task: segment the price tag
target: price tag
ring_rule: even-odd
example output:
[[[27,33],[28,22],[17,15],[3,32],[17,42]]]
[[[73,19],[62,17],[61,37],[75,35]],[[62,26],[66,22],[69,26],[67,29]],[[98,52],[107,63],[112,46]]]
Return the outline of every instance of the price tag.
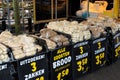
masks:
[[[114,43],[114,55],[116,59],[120,56],[120,32],[118,32],[114,35],[113,39]]]
[[[41,54],[27,58],[19,60],[17,63],[18,67],[18,72],[19,80],[49,80],[47,79],[48,77],[48,73],[47,75],[48,71],[48,66],[47,59],[45,53],[41,53]]]
[[[50,57],[51,61],[50,59],[51,73],[51,80],[72,80],[72,69],[71,71],[72,64],[71,66],[72,62],[72,56],[71,52],[72,48],[71,45],[67,45],[69,46],[64,46],[60,48],[56,49],[51,52],[51,59]]]
[[[92,66],[93,70],[97,69],[103,66],[104,64],[105,66],[106,60],[106,38],[102,37],[104,38],[98,38],[94,40],[93,41],[91,46],[92,48]]]
[[[12,80],[12,77],[10,73],[10,63],[3,63],[5,64],[0,64],[0,80],[9,80],[7,79]]]
[[[90,64],[89,59],[90,45],[89,47],[88,41],[83,41],[85,42],[79,42],[74,44],[73,49],[73,63],[74,71],[73,69],[74,73],[73,74],[75,78],[77,78],[88,72],[89,70],[90,65],[88,64]]]

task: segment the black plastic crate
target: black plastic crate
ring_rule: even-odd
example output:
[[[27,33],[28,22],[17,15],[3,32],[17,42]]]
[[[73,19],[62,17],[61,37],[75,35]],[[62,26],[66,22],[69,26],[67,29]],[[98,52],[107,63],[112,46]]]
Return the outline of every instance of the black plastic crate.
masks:
[[[106,36],[101,36],[101,37],[94,39],[92,39],[90,43],[91,47],[91,70],[94,71],[106,65],[107,59],[107,40]]]
[[[11,63],[9,62],[5,62],[7,63],[0,64],[0,80],[9,80],[7,79],[11,80],[14,80],[14,77],[12,76],[11,67]]]
[[[108,59],[107,63],[110,64],[111,64],[117,61],[120,56],[120,31],[117,31],[114,35],[110,27],[108,27],[106,28],[107,36],[107,46],[108,48],[107,53]]]
[[[67,45],[58,46],[58,45],[53,49],[48,49],[48,45],[47,47],[48,51],[47,54],[49,66],[48,70],[49,68],[49,80],[72,80],[72,43],[71,36],[67,34],[57,31],[53,30],[54,31],[59,35],[62,35],[68,38],[69,44]],[[39,37],[41,34],[39,33],[34,34]],[[65,61],[64,65],[63,63],[62,65],[62,61]],[[66,60],[68,60],[67,64],[66,61]],[[56,59],[54,58],[57,57]],[[64,57],[61,57],[62,56]],[[58,58],[60,59],[57,59]],[[58,65],[60,66],[57,66]]]
[[[16,80],[38,80],[42,79],[44,80],[48,80],[48,72],[49,74],[48,69],[48,64],[47,51],[47,47],[45,41],[40,39],[39,40],[38,38],[36,43],[42,46],[42,48],[43,48],[41,52],[38,52],[37,50],[36,55],[31,56],[23,58],[16,60],[13,55],[13,61],[11,62],[13,66],[14,69],[12,69],[16,72],[13,73],[13,75],[15,79]]]
[[[17,63],[17,69],[19,80],[38,80],[43,79],[44,80],[48,80],[48,62],[46,53],[40,53],[40,54],[30,57],[18,60]]]
[[[85,41],[79,42],[73,44],[73,52],[72,50],[73,57],[73,64],[72,62],[73,66],[72,65],[73,69],[72,67],[73,71],[73,76],[74,80],[75,80],[86,74],[90,72],[90,49],[89,40]]]
[[[7,54],[9,58],[9,61],[7,62],[2,62],[0,65],[0,80],[9,80],[7,79],[11,80],[14,80],[13,73],[14,73],[11,61],[12,61],[13,58],[9,47],[2,43],[0,43],[7,47]]]
[[[115,57],[116,58],[120,58],[120,31],[117,31],[115,35],[113,37],[114,45]]]
[[[45,53],[39,53],[36,55],[24,58],[17,60],[12,61],[13,69],[14,71],[13,76],[15,79],[16,80],[38,80],[42,78],[42,79],[47,80],[48,80],[48,72],[49,74],[48,69],[48,62],[47,53],[43,52]]]

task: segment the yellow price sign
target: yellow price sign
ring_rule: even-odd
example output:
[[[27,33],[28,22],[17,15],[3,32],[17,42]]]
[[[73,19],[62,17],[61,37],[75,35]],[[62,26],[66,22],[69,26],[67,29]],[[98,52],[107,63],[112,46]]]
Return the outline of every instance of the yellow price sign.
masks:
[[[58,72],[57,80],[63,80],[61,79],[69,74],[69,69],[65,69],[67,70],[64,70],[59,73]]]
[[[101,53],[95,57],[96,59],[96,65],[102,64],[102,61],[101,60],[105,57],[105,53],[103,53],[105,52]]]
[[[39,77],[41,78],[36,78],[36,80],[45,80],[44,77],[44,76]]]
[[[77,71],[80,71],[78,72],[83,71],[84,71],[85,67],[84,69],[84,64],[85,66],[88,62],[88,59],[86,58],[83,59],[77,62],[78,67]]]
[[[37,69],[36,62],[32,62],[31,64],[32,70],[32,72],[35,72]]]

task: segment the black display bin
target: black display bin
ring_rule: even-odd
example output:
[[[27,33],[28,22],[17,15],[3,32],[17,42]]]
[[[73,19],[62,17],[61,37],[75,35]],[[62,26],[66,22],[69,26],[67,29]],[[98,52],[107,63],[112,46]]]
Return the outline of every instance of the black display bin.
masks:
[[[113,36],[114,46],[114,55],[117,61],[120,57],[120,31],[117,31],[115,35]]]
[[[48,72],[49,75],[48,80],[72,80],[72,43],[71,36],[67,34],[57,31],[53,30],[59,34],[57,35],[63,35],[68,38],[68,39],[70,43],[68,45],[60,46],[57,45],[55,49],[53,49],[49,50],[47,45],[47,52],[48,62],[48,66],[49,74]],[[38,36],[42,35],[39,33],[34,34],[37,36]],[[63,60],[65,63],[63,65]],[[67,60],[69,62],[66,63]],[[62,56],[64,57],[61,57]]]
[[[37,53],[39,54],[31,57],[24,58],[16,61],[17,63],[17,72],[19,80],[48,80],[48,63],[46,62],[48,62],[46,53],[39,53],[41,54]]]
[[[50,80],[73,80],[72,77],[72,45],[70,44],[71,45],[62,46],[50,51],[48,55],[49,57],[49,67],[50,75],[49,76]]]
[[[49,80],[73,80],[72,77],[73,79],[72,74],[72,43],[71,36],[68,34],[57,31],[54,31],[58,33],[58,35],[63,35],[68,38],[69,44],[68,45],[64,45],[60,46],[57,45],[55,49],[52,49],[48,51],[48,56],[49,62],[48,60],[49,64]]]
[[[94,39],[92,39],[90,43],[91,47],[91,55],[90,53],[91,59],[91,71],[93,71],[97,70],[102,67],[106,65],[107,59],[107,40],[106,36],[101,36],[101,37]]]
[[[11,62],[5,62],[7,63],[0,64],[0,80],[14,80],[14,77],[12,75],[12,71]]]
[[[46,53],[44,52],[42,53],[37,53],[36,55],[24,58],[17,60],[15,60],[11,62],[12,64],[13,74],[11,75],[15,78],[12,80],[41,80],[39,79],[43,80],[41,79],[46,80],[48,80],[48,72],[49,74],[48,69],[48,64],[47,51]]]
[[[110,64],[111,64],[117,61],[120,56],[120,31],[117,31],[114,35],[110,27],[108,27],[106,28],[107,36],[107,48],[108,46],[107,54],[108,58],[107,63]]]
[[[9,80],[7,79],[11,80],[14,80],[14,75],[13,77],[14,69],[12,66],[12,63],[11,62],[13,58],[9,47],[2,43],[0,43],[7,47],[7,54],[9,58],[9,61],[8,62],[4,62],[0,64],[0,80]]]
[[[78,42],[73,44],[73,48],[72,52],[73,56],[73,64],[72,62],[73,66],[72,65],[73,69],[72,67],[73,71],[73,76],[74,80],[75,80],[86,74],[90,72],[90,49],[89,40],[85,40],[87,41]]]
[[[28,57],[27,57],[20,59],[16,60],[13,56],[13,61],[11,62],[13,67],[13,72],[14,70],[13,76],[15,79],[13,80],[48,80],[48,72],[49,74],[48,69],[48,62],[47,53],[47,49],[46,42],[43,40],[39,39],[38,38],[36,43],[40,44],[42,47],[43,48],[41,52],[39,52],[37,51],[36,55],[35,55]]]

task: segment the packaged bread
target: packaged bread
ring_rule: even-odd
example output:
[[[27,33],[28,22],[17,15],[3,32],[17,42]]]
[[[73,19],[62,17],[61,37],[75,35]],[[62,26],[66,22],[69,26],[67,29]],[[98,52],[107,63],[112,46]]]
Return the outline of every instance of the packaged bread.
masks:
[[[5,37],[7,37],[8,38],[13,36],[10,32],[6,30],[7,31],[3,31],[0,35],[0,36]]]
[[[69,39],[65,36],[63,34],[60,33],[59,34],[60,30],[59,30],[59,32],[57,32],[53,30],[52,29],[44,28],[44,29],[40,30],[40,38],[44,39],[46,42],[49,49],[53,49],[56,48],[56,46],[63,46],[63,45],[68,45],[69,44]],[[55,22],[59,24],[59,26],[62,25],[62,22],[59,23],[58,22]],[[65,29],[60,27],[62,29]],[[53,44],[53,46],[51,46]],[[50,44],[50,43],[52,43]],[[59,29],[59,28],[58,28]]]
[[[0,43],[0,64],[6,62],[8,62],[10,59],[8,55],[8,49],[4,44]]]
[[[85,30],[87,31],[83,31],[84,39],[85,40],[87,40],[91,38],[91,34],[89,30]]]
[[[50,39],[43,38],[41,39],[45,40],[48,47],[48,49],[55,49],[57,47],[56,43],[50,40]]]
[[[45,29],[40,30],[41,38],[50,38],[56,35],[57,35],[57,33],[47,28]]]
[[[83,36],[85,36],[85,39],[90,39],[91,37],[90,37],[91,35],[90,32],[86,30],[88,29],[89,26],[87,22],[84,22],[84,23],[78,23],[77,21],[71,21],[70,23],[69,21],[57,21],[57,22],[51,22],[47,25],[48,28],[51,29],[58,31],[71,35],[72,39],[73,42],[83,41],[84,39]],[[88,34],[87,33],[83,35],[83,32],[85,31],[88,32]],[[59,23],[61,24],[61,27],[57,26]],[[87,23],[86,25],[85,23]],[[53,26],[51,27],[51,26]],[[60,29],[61,28],[61,30]],[[61,30],[63,30],[61,31]],[[53,24],[52,24],[53,23]],[[86,36],[85,35],[86,35]]]
[[[0,35],[0,37],[2,37],[4,38],[0,40],[0,42],[5,44],[6,45],[11,48],[13,55],[15,59],[19,59],[30,56],[35,55],[37,52],[38,50],[39,52],[42,51],[42,46],[41,46],[38,44],[36,44],[36,39],[25,34],[23,34],[16,36],[11,34],[10,32],[6,31],[4,33],[3,31]],[[1,52],[5,54],[5,47],[3,50],[4,52],[3,52]],[[3,58],[3,54],[1,57]],[[1,47],[3,47],[2,44]]]

